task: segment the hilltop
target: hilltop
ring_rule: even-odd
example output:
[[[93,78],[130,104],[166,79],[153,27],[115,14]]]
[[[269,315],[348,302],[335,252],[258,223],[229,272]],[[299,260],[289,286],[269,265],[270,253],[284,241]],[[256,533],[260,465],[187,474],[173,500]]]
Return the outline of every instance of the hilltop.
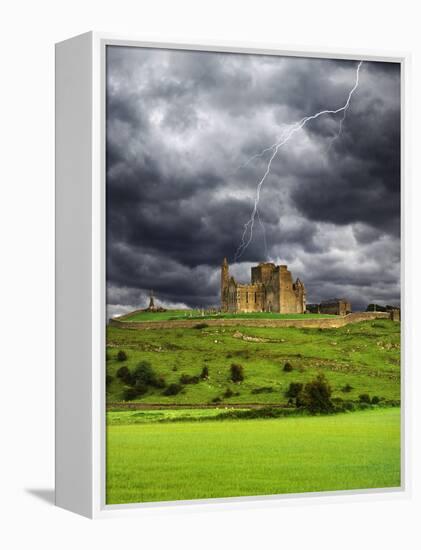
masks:
[[[163,381],[166,387],[171,384],[182,385],[181,391],[175,395],[164,395],[164,387],[148,387],[144,394],[136,397],[129,402],[147,405],[241,405],[257,404],[266,405],[287,405],[288,399],[285,394],[291,382],[305,383],[321,372],[325,374],[333,389],[333,397],[357,401],[362,393],[388,400],[400,400],[400,324],[386,319],[358,323],[335,329],[277,328],[262,328],[237,325],[228,327],[206,326],[205,322],[192,327],[156,330],[130,330],[111,326],[107,328],[107,403],[114,407],[123,402],[126,385],[117,375],[118,369],[125,365],[131,371],[142,361],[146,361]],[[230,381],[230,370],[232,363],[243,366],[244,380],[239,383]],[[123,351],[128,359],[123,361],[118,360],[118,351]],[[205,366],[209,375],[205,379],[199,378]],[[184,379],[193,378],[193,383],[180,382],[184,374]],[[284,370],[287,363],[292,367],[290,371]]]

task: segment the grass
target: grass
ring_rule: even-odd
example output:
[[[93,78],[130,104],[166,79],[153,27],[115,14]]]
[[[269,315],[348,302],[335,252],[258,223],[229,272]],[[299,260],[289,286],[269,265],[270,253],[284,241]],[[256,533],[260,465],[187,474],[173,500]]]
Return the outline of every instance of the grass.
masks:
[[[333,315],[323,314],[285,314],[265,312],[235,313],[221,313],[219,312],[210,314],[205,312],[202,316],[201,310],[195,310],[182,309],[178,310],[169,310],[162,312],[154,312],[140,311],[127,314],[118,318],[120,320],[135,322],[150,321],[164,321],[173,320],[196,319],[202,321],[209,319],[296,319],[319,318],[333,317]]]
[[[217,417],[222,411],[218,408],[210,409],[187,409],[153,410],[131,411],[111,411],[107,412],[107,425],[126,425],[152,423],[183,421],[194,420],[208,420]],[[239,409],[243,411],[248,409]]]
[[[113,425],[111,421],[107,428],[107,504],[277,494],[354,489],[394,487],[400,486],[400,409],[379,409],[331,416],[286,418],[270,420],[241,420],[190,422]]]
[[[112,377],[107,389],[107,403],[118,403],[122,401],[124,385],[116,376],[116,372],[123,364],[132,369],[142,360],[149,361],[159,376],[163,376],[166,384],[178,383],[182,373],[197,377],[205,365],[209,370],[209,378],[198,383],[186,385],[180,394],[166,398],[160,389],[150,388],[146,394],[134,401],[147,405],[154,404],[199,405],[209,403],[216,397],[221,397],[223,404],[286,404],[285,392],[291,382],[307,382],[320,371],[324,372],[333,389],[333,396],[356,401],[362,392],[392,400],[400,400],[400,324],[387,320],[378,320],[359,323],[336,329],[264,328],[238,326],[232,327],[209,327],[199,330],[192,328],[145,331],[121,329],[112,326],[107,328],[107,374]],[[244,366],[245,380],[237,385],[230,381],[229,372],[231,363],[238,363]],[[120,363],[117,359],[117,354],[120,349],[127,353],[128,360]],[[293,367],[293,372],[283,372],[283,366],[288,361]],[[228,387],[235,394],[228,398],[222,397]],[[353,388],[349,393],[343,393],[342,388],[348,384]],[[272,388],[272,391],[256,391],[260,388]]]

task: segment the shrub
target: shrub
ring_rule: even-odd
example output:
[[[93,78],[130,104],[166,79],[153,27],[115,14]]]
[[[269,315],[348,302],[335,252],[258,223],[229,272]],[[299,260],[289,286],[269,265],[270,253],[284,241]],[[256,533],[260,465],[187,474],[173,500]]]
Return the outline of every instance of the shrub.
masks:
[[[315,379],[305,385],[302,391],[298,396],[299,401],[301,406],[304,406],[311,414],[332,412],[334,408],[331,398],[332,390],[327,380],[323,374],[319,374]]]
[[[148,386],[137,380],[132,388],[133,388],[136,390],[138,395],[145,395],[145,394],[148,390]]]
[[[176,372],[177,370],[178,372],[178,367],[177,366],[173,366],[172,371]]]
[[[307,412],[303,410],[298,412],[296,411],[291,411],[290,409],[282,408],[262,407],[264,408],[255,409],[241,410],[235,409],[224,412],[214,417],[216,420],[233,419],[239,419],[243,418],[245,419],[268,418],[277,418],[289,416],[304,416]]]
[[[346,384],[341,390],[343,393],[347,393],[351,392],[353,388],[350,384]]]
[[[220,403],[222,401],[221,397],[218,396],[214,398],[210,401],[213,403]]]
[[[209,377],[209,370],[207,365],[203,366],[200,376],[201,379],[208,379]]]
[[[250,357],[250,351],[246,350],[237,350],[232,354],[238,357],[241,357],[245,359],[249,359]]]
[[[288,389],[285,393],[285,396],[291,398],[296,398],[300,393],[303,389],[303,383],[299,383],[291,382]]]
[[[163,376],[158,376],[154,385],[154,387],[161,389],[166,387],[166,383],[164,378]]]
[[[171,384],[169,384],[167,388],[164,390],[163,395],[167,396],[171,396],[176,395],[183,389],[183,386],[179,384],[173,383]]]
[[[113,380],[113,376],[112,376],[108,374],[106,376],[106,387],[107,387],[111,384]]]
[[[369,394],[368,394],[364,393],[366,394],[360,394],[359,397],[359,401],[362,403],[370,404],[371,402],[371,400]]]
[[[399,400],[390,400],[390,399],[385,402],[385,403],[387,406],[396,407],[400,407],[401,403],[401,401]]]
[[[196,329],[200,330],[203,329],[207,328],[209,326],[208,324],[203,322],[204,323],[201,323],[195,324],[193,328]]]
[[[286,362],[283,368],[283,371],[286,372],[291,372],[293,370],[293,366],[290,364],[292,363]]]
[[[271,393],[275,390],[274,389],[273,387],[258,387],[260,388],[255,388],[252,390],[251,391],[252,394]]]
[[[132,387],[137,393],[137,395],[142,395],[146,394],[148,390],[148,386],[138,381],[137,380],[134,387]]]
[[[229,398],[233,396],[234,394],[234,392],[229,388],[227,388],[223,395],[224,398]]]
[[[126,361],[127,359],[127,355],[125,351],[121,350],[117,352],[117,360],[121,362]]]
[[[139,394],[137,389],[132,387],[128,387],[124,389],[123,394],[123,399],[126,401],[130,401],[136,398]]]
[[[131,372],[127,366],[122,366],[117,370],[116,375],[119,379],[120,379],[125,383],[130,385],[133,381]]]
[[[186,374],[182,374],[180,378],[180,383],[185,385],[186,384],[196,384],[200,381],[199,376],[193,376]]]
[[[233,363],[230,368],[230,377],[232,381],[236,383],[240,382],[244,380],[244,370],[242,365]]]
[[[377,396],[373,396],[372,400],[371,398],[371,403],[375,405],[381,403],[379,402],[383,399],[381,397]]]
[[[147,361],[141,361],[136,367],[132,375],[134,383],[137,384],[149,386],[159,387],[158,378],[151,364]]]

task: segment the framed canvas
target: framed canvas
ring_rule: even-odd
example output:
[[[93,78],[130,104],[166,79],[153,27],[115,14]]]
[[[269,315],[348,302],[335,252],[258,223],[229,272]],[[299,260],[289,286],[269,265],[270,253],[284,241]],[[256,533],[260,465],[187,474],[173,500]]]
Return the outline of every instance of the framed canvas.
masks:
[[[408,199],[405,133],[408,56],[364,52],[314,51],[252,45],[154,43],[89,32],[56,45],[56,504],[91,518],[161,506],[248,506],[252,503],[279,503],[303,497],[341,499],[397,498],[408,492],[408,459],[405,430],[408,420],[408,363],[405,354],[405,203]]]

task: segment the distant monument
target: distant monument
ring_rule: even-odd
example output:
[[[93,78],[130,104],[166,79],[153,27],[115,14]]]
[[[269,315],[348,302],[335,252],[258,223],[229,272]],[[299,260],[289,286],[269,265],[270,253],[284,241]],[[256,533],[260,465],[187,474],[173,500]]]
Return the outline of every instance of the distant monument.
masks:
[[[165,312],[166,310],[165,308],[158,306],[155,305],[155,304],[153,292],[151,289],[149,299],[149,306],[146,308],[139,311],[148,312]]]
[[[241,284],[229,275],[229,267],[226,257],[221,265],[221,311],[226,312],[266,312],[289,313],[306,313],[306,290],[304,284],[297,278],[295,282],[292,281],[292,276],[286,265],[277,266],[273,263],[261,263],[251,268],[251,284]]]

